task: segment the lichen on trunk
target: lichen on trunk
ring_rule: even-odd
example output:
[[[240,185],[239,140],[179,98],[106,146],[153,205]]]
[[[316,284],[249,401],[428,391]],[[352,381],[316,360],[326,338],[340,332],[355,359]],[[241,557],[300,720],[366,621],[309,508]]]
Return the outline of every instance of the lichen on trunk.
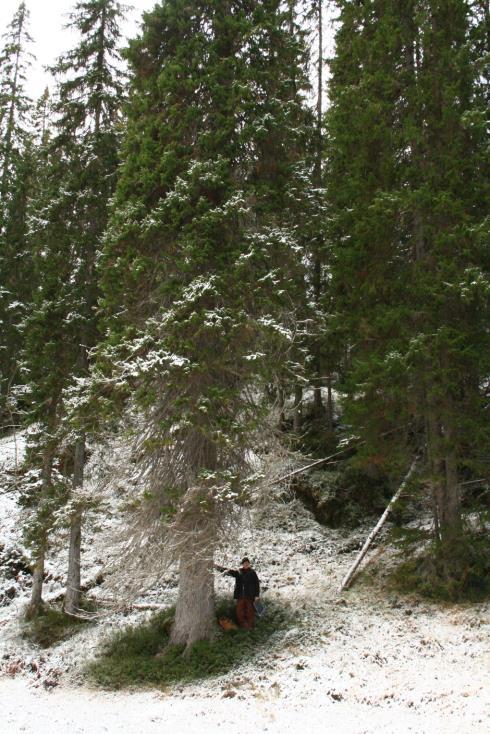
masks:
[[[171,541],[178,556],[180,569],[178,595],[174,624],[172,626],[169,643],[173,645],[185,645],[185,653],[189,652],[193,644],[199,640],[212,639],[216,630],[213,565],[217,537],[216,504],[213,497],[213,490],[208,487],[198,485],[189,488],[182,498],[178,512],[170,530]],[[216,456],[215,447],[208,442],[202,448],[201,460],[211,466],[216,464]]]
[[[190,651],[193,644],[198,641],[212,639],[216,631],[216,620],[215,616],[213,562],[212,558],[199,552],[199,548],[193,546],[182,554],[180,560],[180,572],[178,596],[174,623],[172,627],[170,638],[170,645],[185,645],[186,652]]]

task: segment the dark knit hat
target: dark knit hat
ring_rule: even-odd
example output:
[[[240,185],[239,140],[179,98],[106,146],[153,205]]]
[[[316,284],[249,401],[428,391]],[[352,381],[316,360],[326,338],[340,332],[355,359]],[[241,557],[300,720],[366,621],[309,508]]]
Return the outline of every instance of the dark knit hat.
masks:
[[[250,563],[250,561],[248,557],[244,557],[241,562],[242,564],[246,562]]]

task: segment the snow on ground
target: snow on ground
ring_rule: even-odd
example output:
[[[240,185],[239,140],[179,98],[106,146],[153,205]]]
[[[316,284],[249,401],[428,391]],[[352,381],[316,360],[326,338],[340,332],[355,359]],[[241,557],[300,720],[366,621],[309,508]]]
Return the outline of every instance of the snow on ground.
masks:
[[[57,734],[69,730],[73,734],[172,732],[191,734],[226,731],[244,734],[260,731],[352,734],[411,732],[415,734],[481,734],[490,730],[490,704],[489,603],[444,606],[384,593],[379,586],[356,582],[340,599],[337,593],[338,584],[352,561],[366,530],[347,531],[322,528],[302,505],[295,501],[277,506],[273,515],[256,516],[246,531],[218,561],[228,566],[238,562],[244,553],[252,558],[266,590],[262,598],[280,600],[300,616],[297,627],[273,635],[269,647],[258,650],[256,658],[217,678],[197,684],[177,685],[161,690],[109,692],[91,687],[81,673],[81,665],[99,650],[102,639],[115,628],[144,619],[151,613],[146,611],[112,614],[46,651],[35,647],[20,636],[19,612],[29,593],[29,581],[22,577],[13,600],[0,609],[0,733]],[[0,495],[0,543],[20,544],[19,513],[12,495]],[[87,577],[93,577],[102,566],[99,534],[91,530],[85,541],[84,563]],[[170,571],[162,588],[145,598],[170,604],[175,600],[176,576]],[[48,592],[55,596],[64,586],[59,562],[54,556],[49,559]],[[389,562],[390,552],[381,544],[374,553],[378,565]],[[217,579],[218,591],[231,593],[231,579]],[[5,439],[0,442],[0,457],[11,462]]]

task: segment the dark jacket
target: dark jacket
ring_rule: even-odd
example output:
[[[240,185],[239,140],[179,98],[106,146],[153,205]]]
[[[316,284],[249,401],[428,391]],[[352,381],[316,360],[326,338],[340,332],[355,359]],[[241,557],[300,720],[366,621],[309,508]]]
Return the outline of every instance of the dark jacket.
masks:
[[[226,575],[234,577],[235,579],[234,599],[239,599],[243,598],[254,599],[260,596],[260,583],[257,575],[254,569],[250,568],[246,570],[245,569],[235,570],[217,566],[218,570]]]

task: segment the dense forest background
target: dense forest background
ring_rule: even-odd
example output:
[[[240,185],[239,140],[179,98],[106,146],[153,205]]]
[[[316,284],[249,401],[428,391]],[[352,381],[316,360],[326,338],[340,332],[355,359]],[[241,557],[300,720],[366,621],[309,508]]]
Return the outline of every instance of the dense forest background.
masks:
[[[25,535],[35,565],[29,616],[41,607],[45,556],[55,528],[69,527],[70,550],[65,610],[73,614],[80,606],[81,533],[87,511],[104,511],[97,494],[84,488],[84,467],[96,446],[119,441],[132,477],[127,521],[161,554],[180,563],[179,594],[171,641],[186,645],[211,634],[214,623],[212,557],[237,517],[237,509],[259,501],[273,475],[274,457],[289,455],[292,465],[331,456],[319,472],[299,476],[292,486],[327,524],[351,523],[382,510],[414,461],[408,500],[398,503],[395,517],[401,529],[414,513],[429,512],[433,521],[411,581],[442,589],[450,599],[487,592],[487,539],[490,426],[490,266],[488,200],[488,84],[490,19],[487,2],[459,0],[289,0],[166,0],[144,15],[140,35],[122,50],[119,28],[125,8],[113,0],[77,1],[70,20],[79,42],[52,67],[53,85],[33,101],[26,94],[31,42],[27,4],[21,2],[3,39],[0,60],[0,323],[0,421],[4,434],[28,429],[27,459],[12,479],[26,509]],[[334,55],[324,59],[322,36],[326,9],[336,11]]]

